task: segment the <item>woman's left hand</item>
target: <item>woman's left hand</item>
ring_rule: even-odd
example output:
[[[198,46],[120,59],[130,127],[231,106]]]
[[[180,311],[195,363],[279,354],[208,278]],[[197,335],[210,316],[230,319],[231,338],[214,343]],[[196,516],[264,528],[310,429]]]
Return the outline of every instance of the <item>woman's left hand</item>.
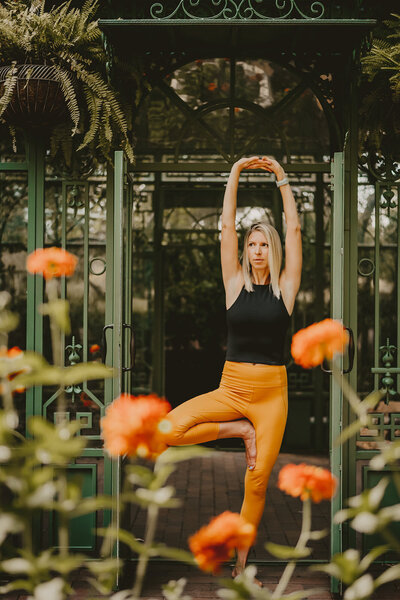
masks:
[[[261,168],[270,172],[273,172],[278,180],[282,179],[285,175],[285,171],[278,161],[275,160],[266,156],[261,156],[263,157],[259,157],[259,163],[258,161],[259,167],[257,168]]]

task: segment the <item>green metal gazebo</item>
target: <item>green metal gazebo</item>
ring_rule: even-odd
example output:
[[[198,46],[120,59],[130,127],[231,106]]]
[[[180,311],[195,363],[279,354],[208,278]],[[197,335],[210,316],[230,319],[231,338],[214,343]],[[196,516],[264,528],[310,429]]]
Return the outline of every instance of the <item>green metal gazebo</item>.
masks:
[[[343,400],[341,388],[324,370],[303,371],[288,359],[289,417],[283,449],[303,453],[329,453],[332,469],[341,484],[332,504],[332,514],[341,508],[343,499],[374,485],[383,473],[369,468],[368,460],[377,452],[377,442],[400,438],[400,404],[398,399],[400,360],[397,350],[400,333],[399,222],[399,174],[391,162],[369,156],[360,161],[358,137],[358,80],[360,51],[376,21],[364,1],[296,0],[150,0],[138,3],[107,2],[100,21],[113,78],[113,63],[123,61],[134,66],[141,84],[133,104],[136,163],[131,166],[117,147],[113,166],[94,167],[88,159],[69,174],[53,163],[40,137],[28,138],[25,153],[16,155],[3,143],[0,158],[0,178],[4,219],[1,231],[1,272],[3,285],[12,292],[14,308],[21,314],[25,332],[14,333],[13,343],[48,354],[49,332],[37,308],[43,299],[43,280],[23,274],[26,254],[41,246],[61,245],[80,257],[78,270],[71,280],[62,282],[62,294],[71,302],[72,336],[64,340],[66,365],[88,359],[91,344],[101,344],[104,361],[120,370],[114,381],[83,383],[67,389],[68,405],[64,415],[56,411],[57,388],[32,388],[20,400],[21,428],[29,415],[40,414],[54,422],[77,419],[89,443],[81,458],[69,468],[82,474],[85,495],[106,492],[119,496],[121,466],[104,455],[98,422],[108,404],[121,392],[166,394],[173,405],[216,385],[224,353],[223,297],[217,258],[224,181],[234,161],[243,155],[270,154],[282,163],[289,176],[301,218],[305,256],[302,283],[292,320],[292,332],[331,315],[354,333],[354,356],[344,356],[341,375],[363,396],[383,386],[387,396],[372,413],[370,425],[360,430],[342,447],[333,445],[341,430],[356,418]],[[283,234],[281,201],[272,177],[250,171],[240,179],[237,226],[243,230],[255,219],[266,218]],[[96,553],[99,546],[95,528],[110,521],[106,511],[83,518],[71,532],[71,546]],[[356,546],[355,531],[331,523],[331,552]],[[39,526],[49,542],[54,538],[52,519],[45,518]],[[192,288],[205,300],[195,311],[191,306]],[[365,550],[375,542],[369,535],[359,540]],[[390,483],[385,498],[389,502],[396,490]]]

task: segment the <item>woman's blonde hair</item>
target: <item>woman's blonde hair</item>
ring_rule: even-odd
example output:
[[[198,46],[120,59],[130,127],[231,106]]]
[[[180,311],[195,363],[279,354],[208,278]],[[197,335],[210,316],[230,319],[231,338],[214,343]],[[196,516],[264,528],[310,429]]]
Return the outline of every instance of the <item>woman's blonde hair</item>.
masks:
[[[254,291],[252,279],[251,268],[248,255],[248,240],[251,234],[255,231],[260,231],[265,237],[269,247],[268,256],[268,260],[270,272],[270,283],[274,295],[278,298],[280,297],[279,279],[282,261],[282,247],[280,238],[277,230],[266,222],[257,222],[252,225],[245,235],[244,241],[242,261],[242,268],[244,279],[244,283],[245,289],[249,292]]]

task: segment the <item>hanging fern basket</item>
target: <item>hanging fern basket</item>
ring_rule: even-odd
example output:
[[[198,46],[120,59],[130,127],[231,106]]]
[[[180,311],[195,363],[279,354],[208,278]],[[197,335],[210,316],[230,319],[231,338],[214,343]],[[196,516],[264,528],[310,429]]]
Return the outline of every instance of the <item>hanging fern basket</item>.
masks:
[[[22,127],[44,127],[51,126],[65,119],[68,113],[57,70],[53,66],[24,64],[16,66],[17,72],[17,82],[11,99],[1,118],[11,125]],[[0,98],[4,92],[4,84],[12,66],[0,67]]]

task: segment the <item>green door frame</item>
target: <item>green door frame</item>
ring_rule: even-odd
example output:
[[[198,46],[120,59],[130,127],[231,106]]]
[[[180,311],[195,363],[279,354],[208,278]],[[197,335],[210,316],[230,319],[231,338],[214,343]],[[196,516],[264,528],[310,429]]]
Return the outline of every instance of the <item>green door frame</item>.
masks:
[[[334,154],[332,165],[332,179],[333,191],[331,239],[331,318],[343,323],[344,317],[344,202],[345,193],[344,155],[342,151]],[[342,446],[334,444],[342,430],[343,420],[343,394],[340,382],[332,377],[330,381],[330,461],[331,471],[338,481],[338,486],[336,494],[331,502],[331,556],[342,551],[342,524],[334,524],[333,518],[336,512],[341,510],[343,499],[342,480],[343,468]],[[341,582],[335,578],[331,578],[331,591],[335,593],[341,593]],[[337,364],[341,373],[343,369],[343,359],[339,355]]]

